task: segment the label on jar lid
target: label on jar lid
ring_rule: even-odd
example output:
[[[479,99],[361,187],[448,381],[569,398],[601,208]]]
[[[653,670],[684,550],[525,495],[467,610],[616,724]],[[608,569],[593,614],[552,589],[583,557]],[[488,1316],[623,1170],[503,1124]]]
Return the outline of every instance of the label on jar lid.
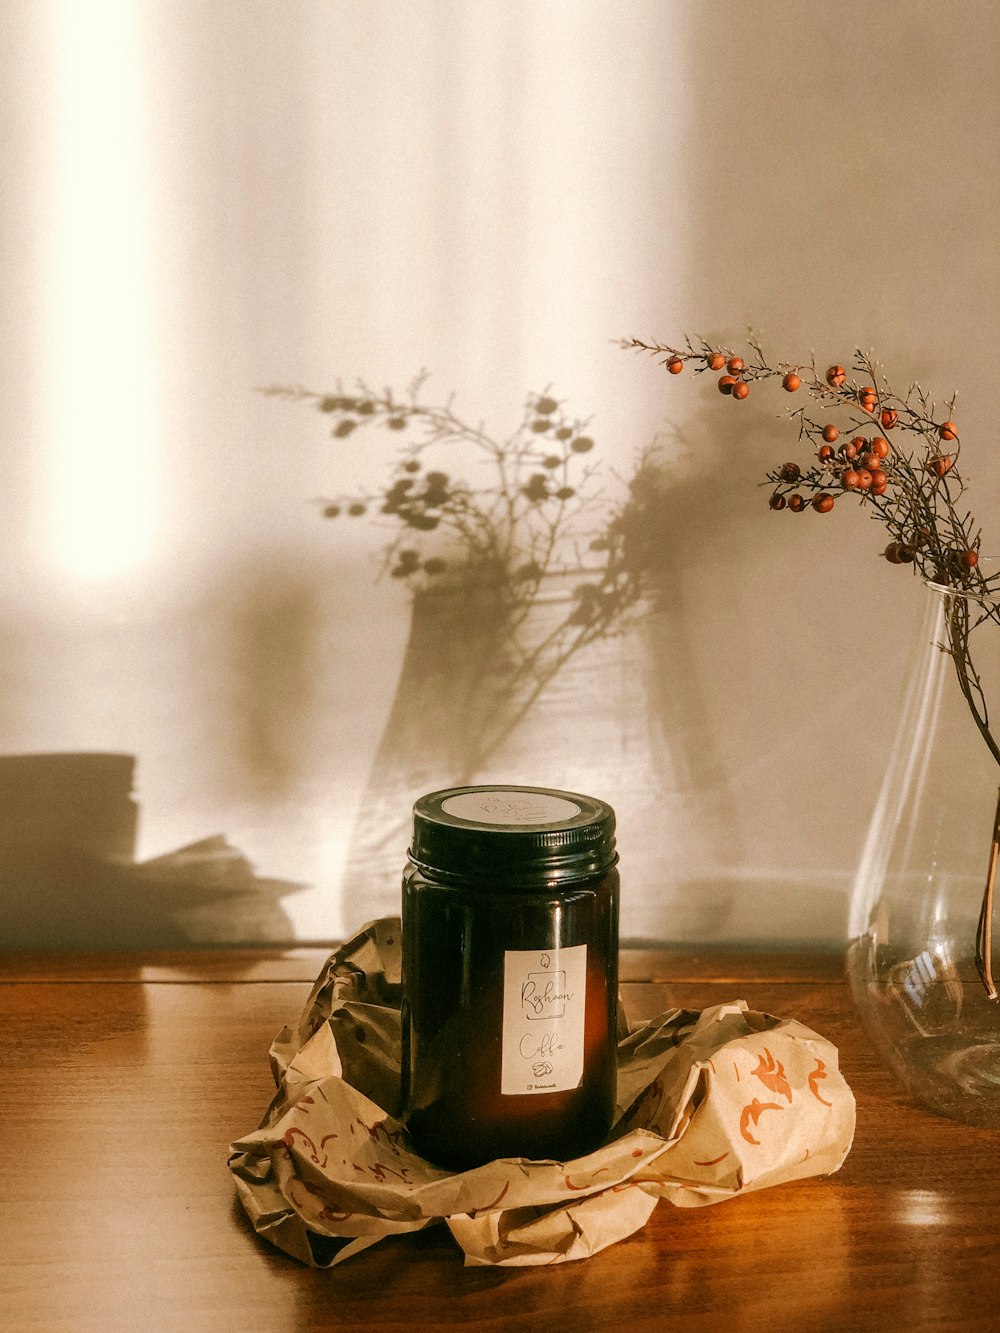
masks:
[[[584,1069],[584,1037],[586,1004],[587,946],[583,944],[561,949],[543,950],[507,950],[504,955],[504,983],[501,1091],[503,1095],[543,1094],[574,1089],[581,1085]]]
[[[559,823],[572,819],[581,813],[581,807],[571,800],[545,792],[519,791],[500,788],[493,790],[483,790],[461,793],[446,799],[440,807],[444,813],[473,823],[491,825],[535,825]]]

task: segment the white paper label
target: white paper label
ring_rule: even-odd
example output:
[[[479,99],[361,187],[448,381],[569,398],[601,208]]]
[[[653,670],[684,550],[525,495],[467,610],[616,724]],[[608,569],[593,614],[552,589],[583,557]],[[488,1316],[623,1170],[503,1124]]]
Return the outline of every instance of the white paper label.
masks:
[[[505,952],[501,1093],[507,1095],[548,1093],[578,1088],[583,1078],[586,995],[587,945],[583,944],[562,949]]]

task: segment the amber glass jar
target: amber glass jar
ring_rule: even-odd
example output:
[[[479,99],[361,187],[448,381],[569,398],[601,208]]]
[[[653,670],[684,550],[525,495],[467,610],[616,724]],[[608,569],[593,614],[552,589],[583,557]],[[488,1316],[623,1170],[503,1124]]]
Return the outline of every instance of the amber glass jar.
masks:
[[[602,801],[570,792],[515,786],[452,788],[422,797],[413,808],[413,841],[403,881],[403,1092],[408,1129],[418,1151],[445,1166],[468,1167],[502,1157],[568,1160],[598,1148],[611,1127],[615,1098],[619,881],[612,809]]]

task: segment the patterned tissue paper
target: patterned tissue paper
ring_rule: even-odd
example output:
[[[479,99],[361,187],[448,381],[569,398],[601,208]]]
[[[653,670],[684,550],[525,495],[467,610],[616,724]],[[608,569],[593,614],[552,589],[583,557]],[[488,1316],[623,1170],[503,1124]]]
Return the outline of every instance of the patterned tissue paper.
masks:
[[[471,1265],[530,1266],[585,1258],[641,1229],[661,1198],[683,1208],[717,1203],[749,1191],[839,1170],[854,1141],[855,1103],[831,1043],[799,1022],[752,1011],[742,999],[698,1011],[673,1009],[646,1023],[620,1023],[618,1105],[611,1137],[599,1150],[572,1162],[499,1160],[465,1171],[442,1170],[413,1152],[400,1117],[400,922],[390,917],[369,923],[326,961],[296,1026],[279,1032],[269,1053],[277,1092],[258,1129],[233,1143],[229,1164],[240,1200],[258,1235],[307,1265],[326,1268],[387,1237],[445,1222]]]

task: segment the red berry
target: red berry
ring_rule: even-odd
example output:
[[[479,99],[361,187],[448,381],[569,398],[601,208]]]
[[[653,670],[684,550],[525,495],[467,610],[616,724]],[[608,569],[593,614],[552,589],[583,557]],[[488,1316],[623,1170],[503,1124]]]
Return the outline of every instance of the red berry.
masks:
[[[828,443],[833,443],[839,436],[839,431],[836,426],[831,423],[824,426],[822,432],[822,438]]]
[[[871,450],[877,454],[880,459],[884,459],[888,457],[890,450],[890,446],[888,441],[882,437],[877,436],[872,439],[870,443]]]
[[[788,507],[794,512],[801,512],[805,506],[805,502],[801,494],[797,493],[793,493],[788,499]]]
[[[739,356],[731,356],[727,363],[727,367],[730,373],[737,374],[745,368],[745,362],[743,358]]]
[[[799,465],[793,462],[786,462],[781,468],[779,473],[781,480],[790,483],[794,483],[799,479],[801,472]]]
[[[718,388],[721,393],[727,394],[731,394],[734,386],[737,382],[734,376],[728,375],[723,375],[718,382]]]
[[[842,457],[848,461],[852,461],[856,459],[858,455],[858,448],[856,440],[850,440],[841,446],[839,451]]]
[[[820,513],[825,513],[829,512],[833,509],[835,502],[835,497],[825,492],[821,492],[814,497],[812,501],[812,505],[813,509]]]
[[[749,384],[742,380],[738,380],[733,384],[731,392],[733,399],[742,400],[749,396],[750,388]]]
[[[818,459],[822,462],[828,462],[834,455],[834,450],[830,445],[824,444],[818,449],[817,454]]]
[[[684,361],[678,356],[672,356],[666,363],[668,371],[672,374],[678,374],[684,369]]]
[[[780,511],[786,507],[786,501],[784,496],[776,492],[769,498],[769,505],[772,510]]]
[[[801,380],[799,376],[793,372],[789,372],[783,378],[782,383],[785,390],[789,392],[795,392],[801,387]]]
[[[944,441],[954,441],[958,436],[958,429],[954,422],[950,421],[946,421],[938,427],[938,435]]]
[[[973,569],[979,564],[979,554],[974,550],[968,549],[959,554],[959,561],[967,569]]]
[[[881,424],[884,429],[889,430],[896,426],[898,419],[898,414],[894,409],[886,408],[881,412],[880,417]]]
[[[953,461],[950,455],[938,455],[928,459],[925,465],[925,469],[933,475],[943,478],[953,465]]]
[[[858,488],[860,475],[856,469],[852,468],[847,468],[841,475],[841,484],[845,490],[853,490]]]
[[[719,371],[723,369],[726,363],[726,360],[722,353],[717,352],[710,354],[707,358],[707,365],[710,370],[715,371]]]
[[[871,490],[873,494],[878,495],[884,494],[887,488],[889,479],[885,472],[880,470],[874,473],[872,481]]]
[[[871,488],[873,479],[870,471],[863,468],[858,471],[858,480],[857,485],[859,490],[868,490]]]
[[[839,365],[831,365],[826,372],[826,381],[832,387],[840,387],[846,382],[846,373],[844,367]]]

